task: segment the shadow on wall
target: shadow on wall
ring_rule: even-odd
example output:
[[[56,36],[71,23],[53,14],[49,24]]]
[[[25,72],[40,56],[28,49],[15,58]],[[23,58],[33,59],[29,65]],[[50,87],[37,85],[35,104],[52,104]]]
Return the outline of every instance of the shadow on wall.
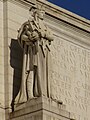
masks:
[[[23,51],[18,42],[16,39],[12,39],[11,41],[10,50],[10,64],[13,69],[14,69],[13,76],[13,90],[12,101],[11,105],[12,109],[13,112],[14,110],[14,102],[17,95],[19,91],[22,77],[22,72],[23,58]]]

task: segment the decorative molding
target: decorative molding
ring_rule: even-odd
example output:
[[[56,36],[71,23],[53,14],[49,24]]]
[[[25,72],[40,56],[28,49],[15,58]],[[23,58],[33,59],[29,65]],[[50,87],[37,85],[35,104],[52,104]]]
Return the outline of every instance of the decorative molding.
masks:
[[[75,34],[71,32],[70,31],[71,31],[70,27],[68,30],[68,31],[67,31],[62,28],[60,28],[56,26],[49,23],[45,23],[53,30],[54,34],[54,36],[55,36],[59,38],[61,38],[67,41],[71,42],[75,44],[83,47],[88,49],[89,51],[90,49],[90,41],[89,37],[85,36],[82,37],[83,34],[79,35],[78,34],[77,32],[76,34],[77,30],[76,32],[75,30]]]
[[[43,5],[45,8],[47,16],[48,15],[55,18],[56,19],[61,20],[67,23],[67,24],[71,24],[73,26],[78,27],[78,28],[88,32],[90,32],[90,21],[73,13],[68,11],[69,10],[66,10],[51,3],[46,0],[11,0],[13,1],[9,0],[3,0],[5,1],[16,2],[22,4],[22,5],[30,7],[31,4],[32,6],[36,4],[37,3],[39,5]]]
[[[74,44],[79,44],[81,47],[81,45],[85,47],[89,47],[87,48],[90,49],[90,33],[84,30],[78,28],[69,24],[68,24],[65,22],[61,20],[58,20],[47,15],[45,17],[45,22],[53,31],[55,36],[59,37],[71,42],[76,43]]]
[[[18,4],[27,9],[29,9],[30,6],[34,5],[34,3],[33,5],[34,1],[38,3],[37,4],[41,5],[41,4],[45,7],[46,11],[46,14],[45,19],[47,20],[45,20],[47,24],[49,23],[51,27],[55,32],[55,35],[57,31],[57,35],[60,31],[66,36],[68,36],[72,38],[72,39],[76,39],[74,41],[80,42],[84,44],[84,45],[87,44],[85,45],[90,46],[90,40],[89,42],[90,34],[90,21],[83,18],[68,11],[64,9],[52,4],[45,0],[46,1],[36,0],[37,1],[33,0],[35,1],[31,0],[14,0],[10,1],[12,0],[8,0],[6,1],[12,2],[16,4]],[[68,30],[66,33],[66,29],[68,28]],[[54,22],[55,24],[55,25],[53,24]],[[71,30],[72,34],[70,32]],[[62,27],[62,31],[61,29]],[[56,25],[57,24],[59,25]]]
[[[42,2],[39,0],[37,0],[39,4],[41,3],[42,5],[43,3],[46,9],[46,14],[51,16],[55,18],[56,19],[61,20],[67,23],[79,28],[83,30],[85,30],[89,32],[90,32],[90,21],[82,17],[80,17],[80,16],[68,11],[69,10],[66,10],[51,3],[47,1],[46,2]]]

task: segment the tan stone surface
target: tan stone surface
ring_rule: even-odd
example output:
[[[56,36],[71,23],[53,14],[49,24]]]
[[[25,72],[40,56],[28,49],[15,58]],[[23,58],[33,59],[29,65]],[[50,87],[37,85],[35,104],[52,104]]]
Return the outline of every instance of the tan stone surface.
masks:
[[[61,105],[54,101],[50,99],[46,98],[42,97],[44,98],[39,97],[39,98],[32,99],[26,103],[21,105],[16,108],[15,112],[11,113],[10,116],[11,120],[25,120],[23,119],[30,120],[28,119],[33,120],[51,120],[55,119],[56,120],[61,120],[59,119],[64,120],[70,120],[70,113],[66,111],[65,112],[65,108],[64,105]]]
[[[80,16],[73,13],[62,8],[51,3],[47,1],[45,5],[47,9],[46,8],[47,13],[53,16],[53,17],[56,16],[59,20],[63,20],[71,24],[79,27],[88,31],[90,31],[89,25],[90,27],[90,21]],[[41,1],[39,0],[38,0],[39,2]]]
[[[90,112],[90,83],[89,78],[90,80],[90,73],[89,75],[90,69],[90,65],[89,61],[90,57],[90,50],[86,47],[88,46],[81,46],[74,43],[72,43],[66,40],[59,37],[55,37],[55,39],[54,43],[52,47],[52,53],[51,55],[52,61],[50,65],[50,74],[49,78],[51,81],[51,88],[52,96],[56,99],[62,100],[66,106],[67,110],[72,112],[73,116],[76,120],[85,120],[83,119],[89,120],[90,116],[89,114]]]
[[[3,34],[3,3],[4,2],[0,1],[0,120],[5,120],[5,108],[4,110],[5,106],[5,101],[4,97],[5,93],[4,88],[4,49],[3,45],[4,47]]]
[[[5,110],[2,108],[0,108],[0,120],[5,120]]]
[[[90,56],[90,43],[89,41],[90,35],[86,32],[64,23],[58,20],[53,19],[50,17],[46,16],[46,20],[48,25],[52,28],[54,32],[55,38],[53,45],[51,46],[52,50],[51,55],[52,61],[50,61],[50,71],[49,71],[51,83],[52,88],[51,91],[53,95],[52,96],[56,99],[62,100],[67,107],[65,108],[69,111],[71,111],[72,115],[71,115],[72,117],[77,119],[78,120],[89,120],[90,116],[89,114],[90,112],[90,103],[89,105],[90,98],[89,93],[90,95],[90,80],[89,82],[90,76],[89,74],[90,70],[90,66],[89,62]],[[81,22],[81,27],[83,26]],[[86,27],[84,27],[82,28],[86,29]]]
[[[48,26],[53,30],[55,39],[52,46],[51,47],[51,55],[52,61],[50,61],[50,66],[49,77],[51,81],[51,85],[54,87],[51,87],[51,95],[56,99],[62,100],[66,106],[66,110],[71,111],[72,115],[71,116],[76,118],[78,120],[89,120],[90,118],[90,80],[89,82],[90,77],[89,72],[90,74],[90,36],[89,31],[90,33],[90,21],[85,19],[81,17],[49,3],[46,0],[46,3],[40,0],[38,0],[39,5],[40,4],[44,3],[46,10],[45,21]],[[21,65],[20,53],[16,52],[18,48],[13,48],[14,50],[12,54],[15,54],[11,58],[11,51],[9,47],[10,47],[12,40],[17,38],[17,31],[19,27],[20,29],[21,24],[25,22],[29,17],[29,13],[28,11],[30,6],[30,1],[32,0],[28,0],[29,2],[26,2],[22,0],[8,0],[8,1],[4,3],[0,1],[0,89],[1,87],[0,94],[0,99],[1,107],[5,108],[4,106],[8,107],[12,107],[10,105],[12,101],[13,95],[13,85],[14,81],[18,81],[15,85],[15,89],[18,89],[18,83],[20,82],[21,70]],[[4,120],[4,110],[0,109],[0,120]],[[44,116],[46,120],[50,118],[50,117],[46,116]],[[10,59],[13,58],[13,64],[9,62],[12,60]],[[30,116],[30,120],[33,120],[33,117]],[[40,115],[39,117],[36,119],[39,119]],[[25,119],[25,117],[22,118]],[[3,8],[4,5],[4,10]],[[3,30],[4,27],[4,32]]]
[[[12,45],[11,44],[12,39],[17,39],[17,31],[22,23],[28,19],[29,15],[29,10],[28,12],[29,7],[22,4],[18,4],[18,2],[12,1],[13,2],[9,1],[7,3],[7,18],[5,19],[8,19],[8,29],[6,29],[8,32],[8,46]],[[12,101],[13,95],[13,83],[15,80],[19,80],[19,76],[22,74],[19,75],[20,71],[19,73],[19,70],[18,71],[18,76],[17,73],[14,80],[13,76],[15,71],[14,70],[13,66],[17,68],[17,69],[20,69],[17,67],[19,67],[17,63],[17,57],[18,56],[14,55],[14,59],[11,59],[10,53],[11,54],[12,54],[10,49],[8,49],[8,78],[9,88],[8,93],[9,99],[7,101],[7,107],[9,104],[10,108],[12,106],[10,106]],[[19,55],[17,49],[16,49],[12,52],[16,53],[14,52],[17,51],[17,55]],[[15,85],[16,90],[17,88],[17,86],[19,85]],[[13,60],[13,63],[10,63],[10,61],[12,62]],[[12,68],[11,65],[11,64],[13,64]]]

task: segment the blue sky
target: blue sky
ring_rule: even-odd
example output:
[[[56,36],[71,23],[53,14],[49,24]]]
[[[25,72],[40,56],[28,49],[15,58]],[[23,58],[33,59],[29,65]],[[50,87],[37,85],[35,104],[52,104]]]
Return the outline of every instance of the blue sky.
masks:
[[[48,0],[48,1],[53,3],[59,6],[68,10],[81,16],[85,18],[90,20],[90,0]]]

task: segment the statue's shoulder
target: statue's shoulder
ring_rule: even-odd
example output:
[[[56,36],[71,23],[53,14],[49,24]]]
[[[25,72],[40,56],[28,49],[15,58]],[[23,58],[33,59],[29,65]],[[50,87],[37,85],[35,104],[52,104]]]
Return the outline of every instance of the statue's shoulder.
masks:
[[[30,23],[29,19],[28,21],[24,22],[21,26],[18,31],[18,37],[21,37],[19,36],[23,33],[25,26],[30,24]]]
[[[19,29],[18,32],[17,38],[19,43],[22,48],[23,48],[23,42],[21,41],[21,37],[24,31],[25,26],[28,25],[28,21],[27,21],[23,23]]]

